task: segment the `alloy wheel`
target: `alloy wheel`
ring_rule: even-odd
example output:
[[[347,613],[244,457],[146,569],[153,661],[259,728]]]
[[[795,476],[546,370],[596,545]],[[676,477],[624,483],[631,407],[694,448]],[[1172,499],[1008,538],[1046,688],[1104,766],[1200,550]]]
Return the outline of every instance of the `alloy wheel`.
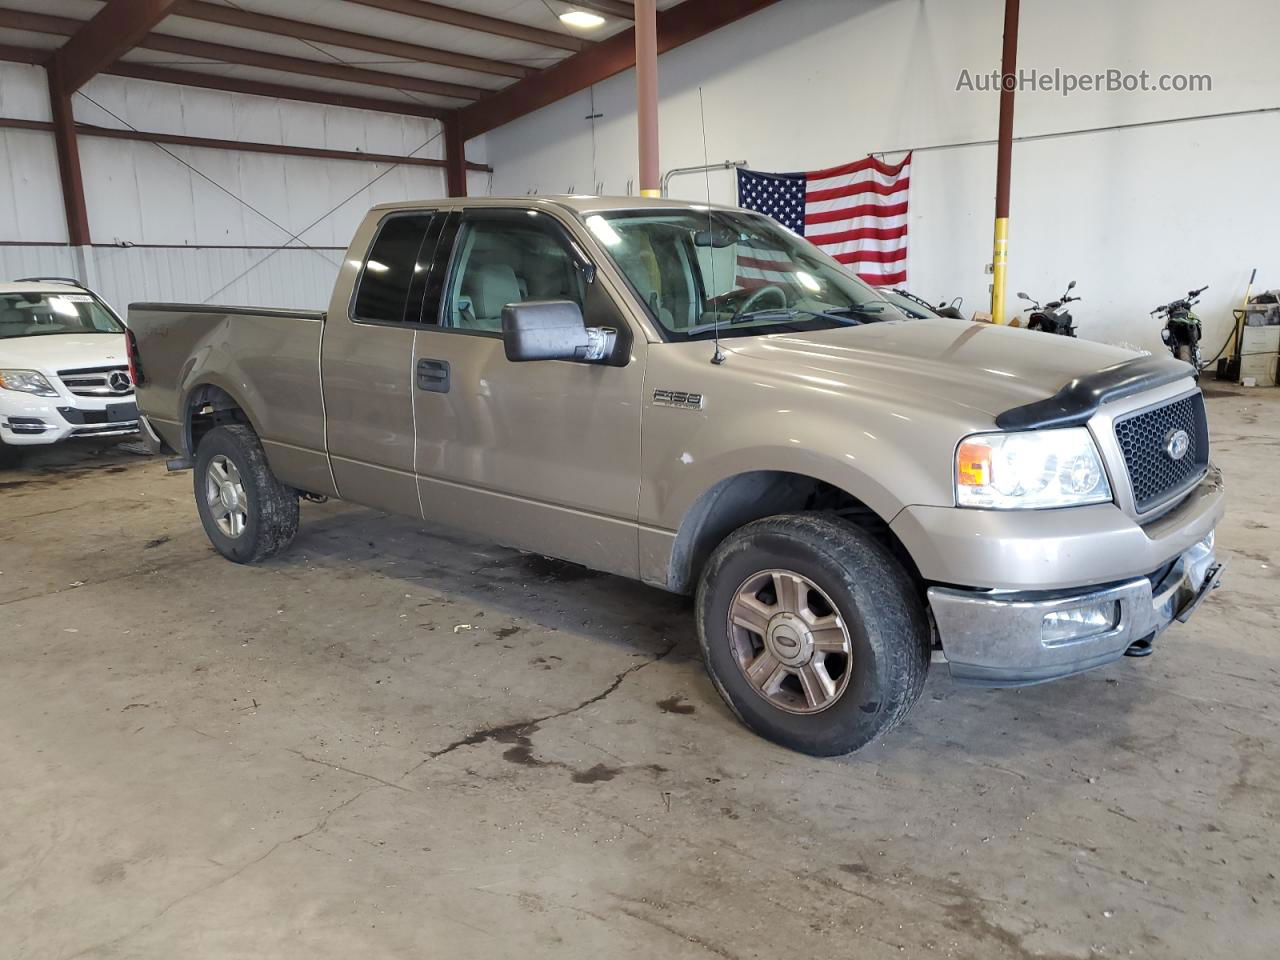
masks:
[[[206,473],[206,501],[212,517],[219,530],[226,536],[233,539],[239,537],[246,528],[248,516],[248,501],[237,466],[226,456],[219,454],[210,460]]]
[[[753,689],[773,706],[794,714],[815,714],[831,707],[845,691],[851,675],[852,644],[847,625],[830,599],[812,580],[791,570],[769,570],[752,575],[737,588],[728,611],[728,633],[733,656]]]

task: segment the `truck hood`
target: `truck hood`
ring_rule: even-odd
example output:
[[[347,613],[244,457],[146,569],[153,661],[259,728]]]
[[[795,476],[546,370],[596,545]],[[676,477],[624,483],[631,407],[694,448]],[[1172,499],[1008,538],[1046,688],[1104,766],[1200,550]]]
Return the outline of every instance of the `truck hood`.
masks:
[[[126,364],[127,360],[125,337],[119,334],[49,334],[0,340],[0,366],[12,369],[34,369],[50,375],[62,370]]]
[[[730,365],[753,377],[797,378],[811,384],[849,392],[866,392],[901,397],[904,404],[929,408],[962,407],[991,418],[1011,408],[1049,397],[1072,379],[1138,356],[1133,351],[1098,343],[986,323],[940,318],[884,322],[817,332],[736,338],[721,341]]]

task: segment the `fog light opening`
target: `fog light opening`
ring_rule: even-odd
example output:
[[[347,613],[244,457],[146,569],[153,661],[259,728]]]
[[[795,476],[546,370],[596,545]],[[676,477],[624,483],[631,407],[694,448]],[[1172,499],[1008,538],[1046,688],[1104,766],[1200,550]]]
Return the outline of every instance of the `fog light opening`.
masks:
[[[1118,626],[1120,619],[1120,602],[1115,600],[1085,605],[1050,612],[1044,616],[1042,624],[1042,638],[1046,646],[1079,641],[1109,633]]]

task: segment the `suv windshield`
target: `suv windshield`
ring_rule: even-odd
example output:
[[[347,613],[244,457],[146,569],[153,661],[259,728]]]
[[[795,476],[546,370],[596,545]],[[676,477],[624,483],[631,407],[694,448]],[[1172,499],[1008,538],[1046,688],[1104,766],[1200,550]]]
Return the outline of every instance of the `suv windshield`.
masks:
[[[587,216],[586,224],[612,257],[669,340],[712,338],[718,321],[720,337],[817,330],[881,321],[906,319],[903,313],[813,245],[764,216],[724,211],[626,211]]]
[[[86,293],[0,293],[0,339],[59,334],[120,334],[125,331],[119,322],[93,295]]]

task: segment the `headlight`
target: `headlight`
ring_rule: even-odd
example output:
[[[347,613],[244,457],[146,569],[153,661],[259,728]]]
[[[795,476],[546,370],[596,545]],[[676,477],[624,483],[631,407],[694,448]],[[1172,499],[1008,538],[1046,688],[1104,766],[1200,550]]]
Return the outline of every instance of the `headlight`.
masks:
[[[955,487],[959,506],[1002,509],[1061,507],[1111,501],[1112,493],[1096,446],[1087,428],[1069,428],[1002,434],[984,434],[967,437],[959,445],[956,456]]]
[[[35,371],[27,370],[0,370],[0,389],[5,389],[48,397],[55,397],[60,396],[43,375]]]

